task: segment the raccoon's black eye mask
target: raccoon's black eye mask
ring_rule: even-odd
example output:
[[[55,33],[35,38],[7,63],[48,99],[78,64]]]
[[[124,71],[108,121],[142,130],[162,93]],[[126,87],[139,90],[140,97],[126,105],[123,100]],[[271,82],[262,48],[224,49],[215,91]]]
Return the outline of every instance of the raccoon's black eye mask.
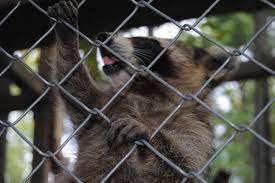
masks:
[[[152,38],[140,37],[132,37],[131,40],[134,50],[134,54],[138,57],[140,57],[144,62],[146,66],[150,64],[153,60],[163,49],[163,48],[158,41]]]
[[[141,57],[143,56],[139,57],[143,60],[143,65],[144,63],[146,67],[147,66],[161,53],[161,51],[165,48],[161,46],[160,42],[156,39],[148,37],[133,37],[131,39],[133,46],[134,50],[134,54],[136,54],[136,56],[140,56],[139,54],[139,50],[146,50],[145,54],[147,54],[147,58]],[[155,64],[151,69],[153,71],[161,75],[161,76],[172,77],[176,77],[175,67],[173,61],[170,60],[170,59],[165,52],[158,60]]]

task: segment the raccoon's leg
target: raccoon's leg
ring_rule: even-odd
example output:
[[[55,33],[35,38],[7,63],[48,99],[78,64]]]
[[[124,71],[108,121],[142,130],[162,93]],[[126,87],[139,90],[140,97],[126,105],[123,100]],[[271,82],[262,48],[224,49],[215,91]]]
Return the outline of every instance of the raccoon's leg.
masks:
[[[197,171],[203,166],[211,151],[211,136],[210,131],[204,123],[192,118],[187,118],[180,116],[177,120],[172,123],[169,129],[164,128],[159,131],[154,138],[150,140],[150,144],[151,144],[161,153],[184,170],[187,173],[191,171]],[[133,143],[138,140],[144,139],[148,141],[149,137],[153,133],[154,129],[147,125],[135,119],[129,117],[127,118],[122,118],[119,120],[113,122],[110,129],[108,133],[107,142],[109,146],[113,149],[118,148],[124,148],[124,145],[131,143]],[[147,166],[156,167],[161,171],[166,172],[167,177],[168,179],[168,166],[166,166],[162,163],[160,163],[159,158],[153,160],[151,158],[153,153],[149,152],[139,154],[145,158],[149,158],[151,160],[147,160]],[[174,174],[170,174],[169,180],[173,178]]]
[[[79,50],[79,35],[68,27],[62,23],[58,23],[55,29],[57,42],[56,45],[56,56],[54,64],[54,79],[58,82],[62,80],[75,66],[80,61]],[[93,84],[92,80],[85,68],[83,64],[82,64],[62,83],[62,87],[73,96],[90,108],[97,107],[100,100],[101,94],[96,88]],[[64,20],[76,28],[78,28],[78,13],[77,4],[76,0],[72,0],[70,1],[61,1],[53,6],[48,8],[49,15],[57,19],[60,18]],[[71,99],[61,90],[62,98],[66,98],[65,103],[68,113],[72,119],[71,119],[76,125],[84,120],[87,115],[87,111],[86,111]]]

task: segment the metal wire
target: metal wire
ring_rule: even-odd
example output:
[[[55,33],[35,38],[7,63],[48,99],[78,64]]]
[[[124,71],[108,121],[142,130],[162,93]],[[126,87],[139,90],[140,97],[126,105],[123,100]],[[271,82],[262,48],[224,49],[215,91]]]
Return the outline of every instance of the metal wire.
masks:
[[[230,50],[216,40],[201,32],[196,27],[221,0],[214,1],[197,19],[193,25],[186,24],[182,25],[172,18],[159,10],[152,5],[153,0],[147,1],[140,1],[130,0],[136,8],[130,13],[104,42],[97,40],[92,40],[73,26],[64,20],[60,19],[56,20],[55,18],[49,16],[47,12],[32,0],[27,1],[40,12],[53,21],[53,25],[34,43],[22,57],[18,57],[9,53],[5,49],[0,46],[0,52],[7,56],[11,61],[0,73],[0,78],[10,69],[15,62],[19,62],[46,85],[44,92],[34,101],[16,121],[12,123],[8,121],[0,121],[0,125],[3,129],[1,130],[0,137],[7,128],[11,128],[28,144],[38,153],[43,157],[42,160],[22,182],[27,182],[48,159],[52,159],[69,175],[77,182],[82,182],[80,177],[78,177],[58,160],[56,156],[64,147],[83,127],[93,116],[101,116],[106,122],[111,123],[111,119],[103,113],[123,91],[127,89],[129,85],[134,83],[136,77],[141,73],[145,73],[153,77],[157,81],[164,85],[167,89],[181,97],[181,99],[174,109],[172,109],[169,115],[160,123],[159,127],[155,130],[150,139],[155,138],[156,135],[177,112],[184,105],[186,101],[191,100],[195,101],[216,117],[220,119],[233,129],[234,131],[224,144],[215,152],[198,172],[187,172],[161,153],[150,143],[142,139],[134,143],[131,149],[116,165],[110,172],[106,172],[106,175],[101,182],[106,182],[133,153],[141,145],[147,147],[150,151],[177,171],[184,176],[181,182],[186,182],[189,178],[194,178],[203,183],[208,182],[200,176],[229,144],[233,141],[237,134],[242,133],[249,133],[268,146],[275,151],[275,145],[253,130],[252,127],[268,108],[275,102],[275,98],[271,99],[269,103],[247,124],[243,124],[239,126],[228,120],[218,112],[213,109],[200,99],[199,96],[228,63],[232,60],[231,58],[235,56],[244,56],[250,60],[262,69],[274,76],[275,71],[269,68],[254,58],[244,53],[255,40],[275,19],[274,16],[254,34],[248,42],[241,50],[237,49]],[[217,46],[227,53],[228,57],[225,61],[197,92],[192,94],[186,94],[179,91],[150,70],[157,63],[160,58],[178,39],[181,35],[189,31],[193,31],[211,43]],[[85,120],[84,120],[55,152],[43,152],[37,147],[23,134],[15,127],[27,113],[33,109],[53,87],[56,87],[79,107],[85,110],[89,113]],[[80,65],[84,63],[89,55],[93,52],[94,48],[99,46],[103,47],[133,69],[135,72],[132,76],[110,100],[100,109],[94,108],[91,106],[87,106],[80,101],[61,86],[76,70]],[[147,9],[175,25],[180,29],[177,35],[171,41],[154,59],[148,67],[142,66],[138,68],[109,47],[106,43],[128,22],[132,19],[132,17],[141,9]],[[33,49],[51,33],[58,23],[62,23],[75,32],[83,39],[89,43],[91,48],[88,52],[70,71],[59,83],[51,83],[35,72],[22,61]],[[0,22],[0,27],[11,17],[21,5],[21,0],[14,7]],[[275,8],[274,4],[266,0],[258,0],[271,8]],[[78,10],[81,11],[81,7],[85,5],[86,0],[82,0],[79,4]]]

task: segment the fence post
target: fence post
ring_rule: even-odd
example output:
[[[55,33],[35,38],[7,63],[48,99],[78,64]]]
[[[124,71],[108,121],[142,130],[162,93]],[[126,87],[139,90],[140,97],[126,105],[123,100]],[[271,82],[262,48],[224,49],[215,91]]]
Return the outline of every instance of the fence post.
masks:
[[[6,139],[7,129],[3,129],[6,127],[4,127],[0,125],[0,182],[5,182],[4,176],[5,174],[6,156],[6,149],[7,141]],[[1,85],[0,83],[1,90],[0,91],[0,96],[1,96],[5,97],[9,95],[9,83],[7,79],[1,78],[0,81]],[[0,113],[0,120],[5,121],[7,120],[9,111],[7,109],[5,110],[1,110]],[[6,59],[1,53],[0,55],[0,61],[2,61],[5,59]],[[4,68],[0,67],[0,73],[2,68]],[[3,107],[2,109],[4,109]],[[5,106],[5,103],[4,104]],[[2,132],[2,135],[1,133]]]
[[[148,26],[148,36],[154,36],[154,26]]]
[[[48,93],[39,103],[39,105],[36,105],[34,109],[34,119],[35,123],[34,136],[34,144],[43,152],[51,151],[51,142],[50,142],[54,132],[53,125],[53,107],[50,95]],[[46,79],[50,81],[50,67],[48,61],[50,55],[50,51],[45,47],[42,52],[40,56],[39,65],[39,74]],[[32,177],[31,181],[34,183],[48,183],[48,176],[51,169],[51,161],[46,161]],[[32,165],[34,169],[38,164],[39,164],[43,157],[35,151],[33,151],[33,160]]]
[[[255,137],[253,137],[252,145],[253,147],[254,170],[254,182],[257,183],[263,182],[264,183],[271,183],[272,181],[271,177],[272,179],[271,151],[270,147],[261,142]],[[255,114],[257,114],[267,103],[269,98],[268,95],[268,82],[266,78],[264,78],[256,81],[255,82],[256,87],[255,98]],[[269,116],[269,111],[266,111],[259,119],[255,125],[255,128],[257,132],[265,138],[270,141],[271,140],[271,136]]]
[[[5,173],[6,157],[6,134],[7,130],[5,130],[2,135],[1,133],[0,136],[1,134],[0,139],[0,182],[5,182],[4,177]],[[3,113],[0,113],[0,120],[5,121],[7,118],[7,114]],[[0,126],[0,133],[4,128],[5,127]]]
[[[254,170],[254,183],[272,183],[272,178],[271,151],[270,147],[265,145],[264,143],[253,137],[252,143]],[[258,114],[261,109],[268,103],[269,99],[269,95],[268,78],[263,78],[255,81],[256,90],[255,91],[255,114]],[[264,32],[262,35],[255,40],[255,58],[265,61],[263,60],[269,59],[268,56],[271,53],[267,43],[267,38]],[[269,116],[269,111],[267,110],[258,120],[255,125],[256,131],[265,138],[270,141],[271,140],[271,136]],[[254,15],[255,25],[255,29],[257,30],[263,25],[266,20],[267,15],[263,12],[259,12]]]

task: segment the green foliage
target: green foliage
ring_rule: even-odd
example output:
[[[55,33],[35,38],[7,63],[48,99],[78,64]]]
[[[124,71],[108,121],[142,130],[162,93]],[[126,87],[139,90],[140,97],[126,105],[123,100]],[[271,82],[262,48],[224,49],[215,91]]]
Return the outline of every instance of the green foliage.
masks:
[[[228,171],[233,175],[231,179],[233,179],[232,182],[238,180],[241,182],[253,182],[253,173],[252,175],[253,170],[251,164],[251,159],[249,154],[243,152],[247,152],[249,144],[241,145],[239,144],[243,142],[237,138],[226,148],[226,150],[221,153],[215,161],[215,162],[212,166],[212,172],[214,176],[219,170],[224,169]]]
[[[238,134],[230,144],[221,154],[217,159],[212,165],[212,174],[215,175],[219,170],[224,169],[231,172],[234,178],[233,178],[232,182],[238,181],[243,182],[252,182],[253,178],[252,160],[250,155],[250,151],[251,135],[246,135]],[[253,82],[246,82],[239,85],[238,88],[226,88],[221,95],[226,96],[230,101],[231,105],[231,109],[228,111],[219,111],[224,117],[236,125],[248,124],[254,116],[253,100],[255,89]],[[233,133],[234,130],[228,125],[224,122],[215,118],[213,120],[215,125],[221,125],[226,129],[225,133],[221,136],[216,136],[216,141],[218,141],[217,149],[219,149],[222,144],[224,144]],[[236,97],[236,93],[241,93],[240,97]]]
[[[246,43],[250,39],[253,32],[253,20],[251,14],[241,13],[233,13],[235,14],[230,14],[219,16],[212,16],[208,18],[202,23],[198,25],[199,29],[205,34],[209,36],[220,43],[232,47],[237,47]],[[182,40],[186,43],[193,46],[200,47],[205,47],[210,45],[209,41],[201,37],[193,36],[184,34],[184,36],[182,36]]]
[[[212,165],[212,174],[215,175],[220,169],[224,169],[228,170],[233,173],[233,177],[232,182],[252,182],[253,178],[252,159],[250,149],[251,151],[251,145],[252,135],[248,133],[244,134],[238,134],[231,144],[227,147],[215,161]],[[231,102],[231,109],[228,111],[219,111],[225,118],[232,122],[236,125],[249,124],[255,115],[254,107],[255,87],[253,81],[248,81],[240,84],[238,88],[225,89],[221,95],[225,95]],[[217,145],[216,149],[220,148],[222,144],[224,144],[233,133],[233,129],[224,122],[215,118],[213,120],[215,125],[221,125],[226,128],[226,132],[221,136],[216,136]],[[269,79],[270,87],[270,100],[275,96],[274,79]],[[274,123],[275,106],[273,105],[270,109],[270,121]],[[273,124],[272,135],[273,133],[273,143],[275,140],[274,135],[275,129]],[[235,96],[236,92],[243,93],[239,98]]]
[[[6,166],[5,177],[6,183],[17,183],[22,181],[30,172],[32,168],[31,166],[32,156],[32,148],[25,142],[24,142],[20,136],[18,136],[14,130],[10,128],[11,129],[8,129],[7,137],[7,141]],[[31,113],[27,115],[27,116],[22,119],[18,125],[16,125],[16,128],[25,135],[28,139],[32,141],[33,137],[33,130],[34,126]],[[19,117],[22,113],[18,112],[13,112],[9,115],[13,118]]]
[[[9,91],[10,95],[15,96],[19,96],[21,93],[21,88],[19,87],[15,84],[11,84],[9,88],[10,92]]]
[[[208,18],[206,23],[202,24],[201,27],[202,31],[207,33],[208,34],[216,40],[220,41],[219,42],[228,46],[234,47],[238,47],[238,46],[246,43],[251,37],[254,31],[253,28],[253,20],[250,14],[242,13],[236,13],[234,14],[230,14],[217,17],[212,17]]]
[[[34,72],[38,72],[38,60],[40,56],[40,49],[35,49],[33,50],[24,57],[24,63],[30,67]],[[27,53],[28,50],[23,50],[19,51],[14,52],[19,55],[22,56]]]
[[[96,80],[100,80],[100,75],[97,65],[96,57],[96,53],[95,49],[96,51],[95,47],[94,49],[87,57],[84,63],[85,63],[86,66],[88,70],[89,70],[92,77],[93,78]],[[86,42],[82,42],[80,43],[80,47],[84,52],[84,58],[87,53],[88,53],[91,48]]]
[[[247,43],[254,33],[254,21],[252,15],[244,13],[235,13],[219,16],[213,16],[206,19],[203,23],[199,24],[197,28],[205,34],[220,43],[227,46],[237,48]],[[253,170],[251,152],[251,143],[252,135],[248,134],[238,134],[234,139],[217,158],[211,166],[211,175],[213,176],[220,170],[225,169],[233,174],[231,182],[253,182]],[[220,107],[215,107],[225,118],[237,125],[248,124],[253,118],[255,114],[254,109],[255,86],[253,81],[246,81],[248,82],[239,83],[237,87],[227,87],[228,83],[221,86],[224,91],[218,95],[223,96],[229,100],[231,105],[229,111],[223,111]],[[214,125],[214,129],[219,129],[216,135],[214,144],[217,150],[224,144],[233,133],[235,130],[224,122],[218,119],[213,117]],[[197,47],[207,47],[213,44],[199,36],[194,36],[190,34],[184,34],[181,38],[185,44]],[[274,79],[270,79],[270,98],[274,97],[275,93],[275,83]],[[275,108],[274,103],[270,110],[271,123],[275,121]],[[269,40],[274,47],[274,33],[269,32]],[[272,133],[275,134],[275,125],[273,125]],[[221,129],[225,130],[223,134],[221,134]],[[275,135],[273,135],[273,142],[275,142]]]
[[[7,137],[6,135],[7,143],[6,161],[5,174],[5,183],[17,183],[22,181],[28,174],[32,169],[31,163],[32,161],[32,149],[13,129],[9,128],[7,132]],[[33,131],[34,127],[33,120],[33,116],[30,111],[15,127],[22,133],[31,141],[33,141]],[[28,54],[24,59],[24,63],[28,65],[33,71],[38,72],[38,59],[40,55],[40,49],[35,49]],[[22,89],[13,83],[10,87],[10,91],[11,95],[15,96],[20,95]],[[10,121],[14,121],[21,116],[23,112],[15,111],[9,114]],[[23,50],[21,51],[17,51],[16,54],[22,55],[26,53],[27,50]]]

